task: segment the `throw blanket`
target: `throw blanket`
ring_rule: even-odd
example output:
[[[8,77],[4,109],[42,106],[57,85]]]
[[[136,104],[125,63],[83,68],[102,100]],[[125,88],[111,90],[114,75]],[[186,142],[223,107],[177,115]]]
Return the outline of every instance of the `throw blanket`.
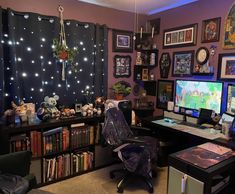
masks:
[[[21,177],[21,176],[10,174],[0,174],[0,194],[25,194],[27,191],[29,186],[29,182]]]

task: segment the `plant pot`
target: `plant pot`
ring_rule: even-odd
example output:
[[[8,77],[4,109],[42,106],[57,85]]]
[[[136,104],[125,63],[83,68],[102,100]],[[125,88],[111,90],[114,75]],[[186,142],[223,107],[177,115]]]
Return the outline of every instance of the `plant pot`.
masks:
[[[123,100],[124,99],[124,95],[122,94],[115,94],[116,101],[117,100]]]

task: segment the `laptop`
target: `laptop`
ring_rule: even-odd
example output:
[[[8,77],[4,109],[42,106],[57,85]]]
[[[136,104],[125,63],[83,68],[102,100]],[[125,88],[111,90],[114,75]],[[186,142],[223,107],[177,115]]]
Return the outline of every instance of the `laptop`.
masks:
[[[221,125],[222,125],[223,122],[231,122],[232,123],[234,119],[234,116],[227,113],[223,113],[221,118],[220,119],[218,124]]]

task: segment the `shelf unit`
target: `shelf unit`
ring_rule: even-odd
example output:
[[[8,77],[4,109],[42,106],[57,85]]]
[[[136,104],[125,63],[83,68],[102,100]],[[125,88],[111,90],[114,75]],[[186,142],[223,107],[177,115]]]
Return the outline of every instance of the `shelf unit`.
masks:
[[[37,178],[38,186],[42,186],[82,174],[112,163],[112,159],[107,159],[106,157],[112,158],[112,150],[105,148],[104,150],[100,144],[101,132],[101,123],[104,119],[104,116],[94,116],[92,117],[77,117],[60,120],[53,120],[46,122],[38,122],[34,124],[26,124],[11,126],[1,126],[0,132],[1,136],[0,149],[1,154],[28,149],[32,151],[33,155],[31,167],[31,172],[35,174]],[[104,154],[106,159],[102,159]],[[28,142],[24,145],[22,142]],[[96,165],[96,159],[98,162]]]
[[[158,50],[156,49],[147,49],[149,50],[143,49],[140,50],[140,49],[136,51],[140,53],[141,53],[141,64],[136,64],[134,67],[134,74],[133,78],[136,83],[141,86],[146,90],[147,94],[148,95],[155,96],[156,94],[156,80],[153,78],[151,78],[151,71],[157,66],[158,60]]]

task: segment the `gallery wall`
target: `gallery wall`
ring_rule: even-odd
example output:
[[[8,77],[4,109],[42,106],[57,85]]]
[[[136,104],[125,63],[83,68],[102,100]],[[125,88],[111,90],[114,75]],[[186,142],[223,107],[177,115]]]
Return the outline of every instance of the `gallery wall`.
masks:
[[[216,80],[217,76],[218,58],[219,53],[226,53],[234,52],[234,50],[224,50],[222,47],[223,37],[224,21],[234,1],[230,0],[223,1],[219,0],[199,0],[199,1],[186,5],[149,16],[141,15],[139,17],[139,25],[144,24],[146,20],[151,20],[157,18],[161,18],[160,27],[160,34],[155,36],[156,43],[159,50],[159,59],[163,51],[164,52],[169,52],[172,59],[172,52],[192,50],[196,51],[199,47],[204,46],[210,49],[211,45],[217,46],[215,56],[210,58],[210,65],[214,66],[214,76],[194,76],[186,79],[193,79]],[[102,24],[106,24],[110,28],[108,40],[109,44],[108,62],[109,66],[108,84],[109,88],[117,81],[124,80],[134,85],[133,78],[133,66],[135,62],[135,52],[131,53],[116,53],[112,52],[112,29],[119,29],[132,31],[134,27],[134,15],[135,14],[117,10],[84,3],[76,0],[39,0],[41,1],[33,0],[0,0],[0,6],[4,8],[10,8],[17,11],[34,12],[47,15],[59,16],[57,11],[58,5],[62,5],[64,8],[64,19],[74,19],[85,22],[90,22]],[[189,24],[198,23],[197,38],[197,42],[195,46],[185,47],[179,48],[163,49],[163,31],[167,29],[188,25]],[[201,32],[202,20],[213,18],[221,16],[221,26],[219,42],[207,43],[201,43]],[[132,58],[132,75],[128,78],[113,78],[113,57],[116,55],[130,55]],[[154,71],[156,79],[160,79],[159,65]],[[172,80],[178,79],[176,77],[172,77],[171,74],[172,70],[170,68],[169,79]],[[157,108],[154,114],[159,115],[163,111]],[[127,97],[132,100],[134,97],[132,94]],[[155,97],[151,97],[150,99],[155,102],[156,101]],[[109,92],[109,97],[113,96],[111,90]]]
[[[211,64],[214,68],[214,76],[203,76],[183,77],[183,79],[208,80],[213,80],[213,81],[217,79],[218,61],[218,54],[223,53],[231,53],[235,51],[234,49],[226,50],[222,48],[224,35],[224,23],[228,13],[234,2],[233,0],[228,0],[224,1],[218,0],[199,0],[199,1],[186,5],[173,9],[149,16],[148,19],[149,20],[156,18],[161,18],[160,34],[155,37],[157,42],[157,46],[159,50],[159,58],[163,52],[169,52],[172,60],[173,52],[194,50],[195,52],[200,47],[206,47],[210,50],[211,45],[217,46],[215,56],[209,58]],[[197,42],[195,46],[183,47],[175,48],[163,49],[163,31],[167,29],[188,25],[198,23],[197,38]],[[202,21],[212,18],[216,18],[217,17],[221,17],[221,21],[220,38],[218,42],[206,43],[201,43],[201,39]],[[168,79],[173,80],[182,78],[178,77],[172,77],[172,64],[171,67]],[[160,78],[160,72],[159,65],[155,73],[158,80]],[[155,112],[156,116],[163,112],[158,108]],[[225,97],[222,102],[225,103]],[[196,60],[193,61],[196,63]]]

